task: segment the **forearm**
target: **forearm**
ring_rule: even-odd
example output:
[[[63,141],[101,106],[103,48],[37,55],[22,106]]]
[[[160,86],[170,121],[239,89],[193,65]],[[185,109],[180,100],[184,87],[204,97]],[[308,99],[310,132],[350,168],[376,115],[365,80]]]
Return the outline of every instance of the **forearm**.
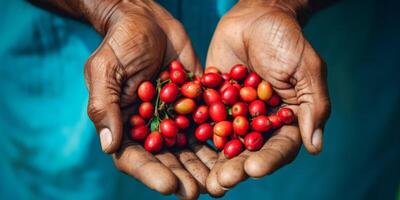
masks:
[[[109,14],[112,13],[112,9],[118,4],[120,0],[28,0],[33,4],[51,11],[68,16],[82,20],[86,21],[94,26],[97,31],[103,34],[105,33],[105,29],[107,18],[109,18]]]

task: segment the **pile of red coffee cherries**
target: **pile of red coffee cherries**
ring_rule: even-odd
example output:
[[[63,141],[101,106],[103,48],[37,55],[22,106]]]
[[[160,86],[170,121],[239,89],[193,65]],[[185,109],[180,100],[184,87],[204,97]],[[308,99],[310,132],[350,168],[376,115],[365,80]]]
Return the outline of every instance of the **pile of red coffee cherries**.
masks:
[[[215,67],[208,67],[202,77],[197,77],[185,71],[182,64],[178,61],[174,61],[169,64],[169,69],[161,72],[155,84],[148,81],[141,83],[138,89],[138,96],[141,102],[138,108],[139,113],[132,116],[130,121],[132,126],[131,135],[132,139],[139,142],[144,142],[144,146],[147,151],[155,153],[161,150],[164,145],[170,148],[175,147],[184,147],[187,143],[187,134],[191,134],[188,127],[195,128],[194,135],[201,142],[212,140],[216,149],[223,150],[226,157],[231,158],[242,152],[245,148],[251,151],[259,150],[263,145],[270,132],[280,127],[284,124],[291,124],[295,119],[294,113],[288,108],[278,108],[281,103],[280,97],[274,93],[270,84],[259,77],[256,73],[248,71],[247,67],[241,64],[237,64],[231,68],[230,73],[222,73]]]

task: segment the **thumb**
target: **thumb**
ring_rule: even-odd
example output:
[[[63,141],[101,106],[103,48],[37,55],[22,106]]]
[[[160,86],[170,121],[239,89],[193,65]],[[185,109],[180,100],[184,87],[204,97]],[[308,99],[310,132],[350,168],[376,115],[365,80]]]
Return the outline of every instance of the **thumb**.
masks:
[[[118,150],[122,137],[123,126],[120,105],[120,92],[121,88],[120,86],[123,75],[123,71],[111,48],[107,44],[103,43],[88,60],[85,66],[85,77],[89,92],[88,114],[95,126],[100,139],[102,150],[107,153],[112,153]]]
[[[326,81],[326,65],[315,51],[309,45],[308,49],[306,46],[304,60],[301,64],[298,71],[294,75],[297,82],[295,85],[298,99],[300,104],[297,112],[299,125],[303,143],[308,151],[313,154],[317,154],[322,150],[323,142],[323,131],[325,123],[330,114],[330,104]]]

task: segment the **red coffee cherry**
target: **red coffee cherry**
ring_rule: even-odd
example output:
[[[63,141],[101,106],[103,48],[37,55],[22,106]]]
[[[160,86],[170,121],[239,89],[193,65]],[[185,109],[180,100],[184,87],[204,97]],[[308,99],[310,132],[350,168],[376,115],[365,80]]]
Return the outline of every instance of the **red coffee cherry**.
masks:
[[[210,104],[209,110],[209,114],[211,118],[214,122],[218,122],[223,121],[227,119],[227,112],[225,106],[222,102],[218,102],[211,105]]]
[[[160,124],[160,130],[162,135],[166,137],[175,137],[179,131],[177,126],[175,122],[171,119],[164,119]]]
[[[292,110],[289,108],[284,107],[284,108],[279,109],[277,113],[278,116],[282,122],[286,124],[290,124],[294,121],[295,117],[295,116]]]
[[[188,119],[189,118],[183,115],[178,115],[177,117],[176,115],[175,122],[178,127],[178,128],[183,129],[185,129],[189,127],[190,125],[190,120]]]
[[[222,100],[222,102],[226,104],[227,105],[232,105],[238,101],[239,99],[239,91],[236,87],[232,86],[229,86],[223,91],[221,96]]]
[[[244,81],[244,86],[246,87],[250,87],[257,88],[257,87],[262,80],[259,75],[254,72],[250,72],[249,74]]]
[[[231,69],[230,73],[230,77],[235,80],[239,81],[243,80],[246,76],[248,72],[247,67],[245,67],[245,66],[241,64],[238,64],[234,66]]]
[[[179,99],[174,105],[174,108],[175,112],[182,115],[186,115],[191,113],[195,110],[196,106],[196,104],[194,100],[189,98],[181,98],[183,99]]]
[[[177,85],[174,83],[167,83],[167,84],[163,86],[160,92],[160,100],[166,103],[171,103],[175,101],[179,93],[179,89]]]
[[[196,124],[201,124],[207,121],[209,117],[209,111],[207,106],[203,105],[199,106],[193,113],[193,119]]]
[[[242,102],[238,102],[233,105],[231,110],[232,114],[233,117],[242,116],[247,116],[248,110],[247,104]]]
[[[267,132],[271,127],[271,122],[269,121],[267,116],[261,115],[254,118],[251,124],[254,131],[261,132]]]
[[[242,142],[238,139],[234,139],[225,144],[224,151],[224,155],[228,158],[232,158],[236,156],[242,152],[243,150],[243,146]]]
[[[159,79],[160,77],[161,82],[168,80],[170,77],[169,76],[169,72],[170,74],[169,70],[166,70],[162,71],[159,75]]]
[[[181,85],[186,81],[187,75],[185,71],[184,70],[174,69],[176,70],[171,70],[170,73],[170,77],[171,81],[179,85]]]
[[[272,116],[268,116],[268,118],[271,123],[272,127],[276,129],[277,128],[281,127],[283,123],[280,118],[281,117],[279,117],[276,115],[270,115]]]
[[[257,99],[257,92],[254,88],[250,87],[242,87],[240,90],[240,96],[243,101],[246,102],[250,103],[251,102]]]
[[[247,150],[251,151],[255,151],[260,150],[264,143],[264,139],[261,133],[257,132],[252,132],[248,134],[247,134],[244,139],[244,143]]]
[[[136,126],[131,129],[131,136],[132,140],[137,141],[142,141],[146,138],[148,133],[149,133],[149,129],[144,125],[138,125],[140,126]]]
[[[205,90],[203,94],[203,98],[204,102],[208,105],[210,105],[217,102],[221,102],[221,97],[219,93],[216,90],[209,88]]]
[[[266,115],[267,113],[267,108],[264,102],[260,100],[255,100],[249,104],[249,110],[250,116],[255,117],[261,115]]]
[[[141,125],[145,125],[145,121],[140,115],[134,114],[136,115],[132,115],[130,119],[130,123],[133,127]]]
[[[144,102],[140,104],[138,109],[140,116],[144,118],[145,119],[149,119],[153,117],[154,113],[154,105],[152,103],[148,102]]]
[[[223,83],[219,89],[219,91],[218,89],[219,93],[221,93],[222,94],[224,90],[230,86],[232,86],[231,82],[227,81],[223,82]]]
[[[217,123],[216,123],[213,128],[213,133],[221,137],[226,137],[232,134],[233,126],[232,128],[232,123],[229,121],[221,121]]]
[[[155,132],[150,133],[146,139],[144,143],[144,147],[148,152],[155,153],[159,152],[162,148],[163,144],[163,139],[161,135],[158,131],[153,131]]]
[[[204,73],[206,74],[209,73],[213,73],[220,74],[220,73],[219,69],[213,66],[210,66],[206,68]]]
[[[186,134],[182,133],[178,133],[177,136],[176,146],[179,147],[185,147],[187,144],[187,138]]]
[[[173,147],[176,143],[177,139],[176,135],[175,137],[164,137],[164,142],[166,147]]]
[[[184,70],[184,68],[181,62],[177,60],[175,60],[170,63],[169,64],[169,69],[170,71],[175,70]]]
[[[273,94],[269,100],[267,102],[270,106],[274,107],[278,106],[281,102],[281,98],[276,94]]]
[[[192,82],[188,82],[184,84],[183,84],[181,88],[181,92],[183,96],[194,99],[201,95],[202,91],[201,85],[200,83]]]
[[[199,141],[204,142],[205,142],[212,137],[213,131],[213,130],[212,126],[208,123],[203,123],[205,124],[202,124],[198,127],[196,128],[195,132],[195,136]]]
[[[250,125],[246,117],[242,116],[237,116],[233,121],[232,125],[233,127],[233,132],[237,135],[242,136],[246,134],[248,132]]]
[[[214,73],[208,73],[204,75],[203,76],[201,80],[201,81],[204,86],[214,88],[218,87],[222,84],[223,80],[223,79],[220,74]]]
[[[151,101],[154,97],[156,93],[156,90],[153,84],[149,81],[145,81],[141,83],[138,88],[138,95],[141,100],[145,102]]]
[[[224,73],[221,75],[224,80],[226,81],[230,81],[231,79],[230,75],[228,74],[230,73]]]
[[[213,134],[213,143],[214,145],[218,150],[222,150],[223,149],[225,145],[228,140],[228,138],[226,137],[221,137],[215,134]]]

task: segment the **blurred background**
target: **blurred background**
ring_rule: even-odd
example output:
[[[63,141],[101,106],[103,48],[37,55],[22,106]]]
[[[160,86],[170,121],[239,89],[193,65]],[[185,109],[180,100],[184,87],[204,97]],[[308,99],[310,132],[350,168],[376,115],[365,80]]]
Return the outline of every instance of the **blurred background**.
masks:
[[[102,153],[94,128],[86,114],[87,93],[83,77],[83,66],[86,60],[101,42],[101,37],[87,24],[61,17],[31,5],[25,1],[12,1],[0,0],[0,93],[0,199],[175,199],[175,197],[165,197],[147,188],[139,182],[117,171],[110,157]],[[400,199],[400,116],[400,68],[399,64],[400,50],[400,17],[398,1],[349,0],[336,3],[314,15],[304,28],[305,35],[328,64],[328,81],[332,105],[332,114],[327,124],[324,139],[324,151],[318,156],[311,156],[303,148],[294,162],[271,175],[258,180],[249,180],[240,184],[224,196],[228,199]],[[219,19],[235,2],[219,0],[159,0],[162,4],[184,24],[203,63],[213,31]],[[204,194],[200,199],[211,199]]]

